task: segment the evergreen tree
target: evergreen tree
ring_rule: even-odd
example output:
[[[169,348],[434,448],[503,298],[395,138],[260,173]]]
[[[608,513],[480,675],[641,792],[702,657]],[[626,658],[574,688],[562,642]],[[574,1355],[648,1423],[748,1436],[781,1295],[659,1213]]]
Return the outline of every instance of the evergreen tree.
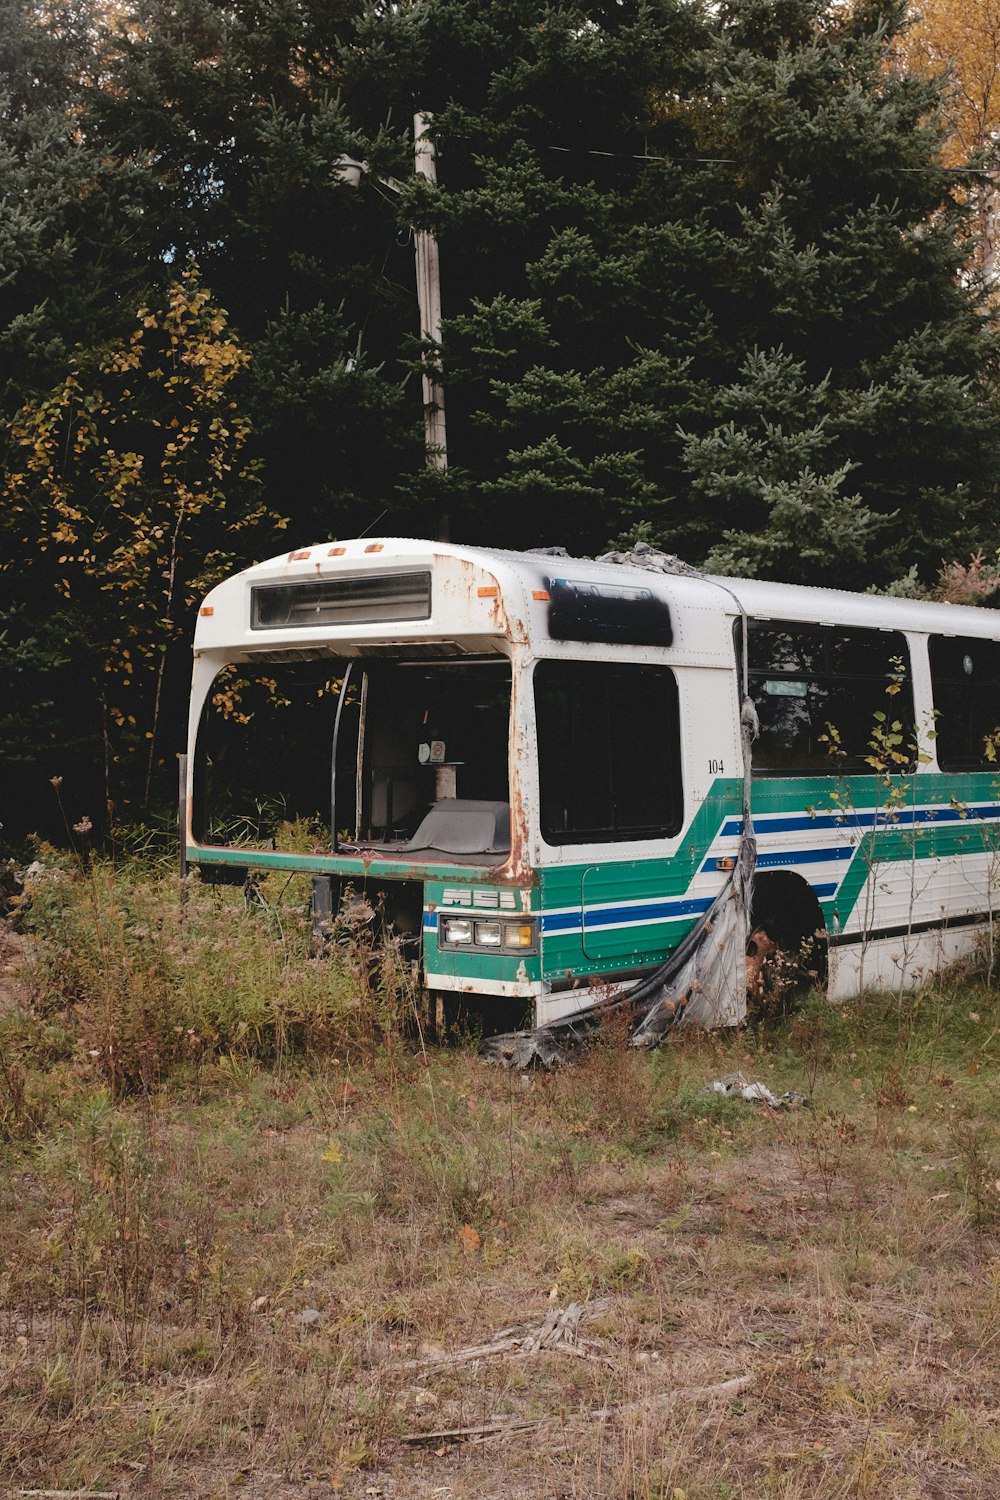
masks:
[[[945,552],[993,539],[992,504],[998,468],[994,388],[995,344],[979,309],[977,285],[963,275],[962,209],[940,164],[936,85],[893,68],[893,40],[902,7],[860,3],[849,9],[816,0],[741,0],[704,14],[685,4],[471,4],[464,0],[426,0],[418,6],[367,12],[345,97],[368,129],[419,104],[433,111],[442,160],[440,190],[410,189],[405,210],[442,236],[452,500],[462,534],[479,539],[564,542],[583,551],[639,523],[674,550],[731,567],[738,557],[777,576],[848,581],[886,582],[915,563],[931,575]],[[804,474],[800,514],[781,412],[807,390],[823,435],[824,475]],[[841,499],[831,516],[830,555],[800,554],[795,541],[842,491],[848,473],[857,516],[867,516],[864,557],[838,549],[847,516]],[[743,487],[707,473],[706,456],[735,422],[748,422]],[[766,356],[765,406],[738,417],[753,350]],[[764,529],[761,546],[738,547],[738,534]]]
[[[770,576],[849,584],[887,583],[914,566],[932,578],[943,557],[997,541],[996,343],[984,317],[975,280],[964,272],[963,212],[938,156],[941,138],[936,86],[894,69],[892,45],[902,6],[858,3],[849,11],[808,0],[735,0],[720,13],[719,34],[704,60],[703,146],[734,163],[724,170],[731,196],[714,212],[731,274],[714,292],[720,355],[733,369],[754,349],[769,353],[744,365],[739,382],[720,380],[700,416],[715,415],[718,427],[696,425],[705,441],[687,443],[700,515],[684,530],[714,564],[755,567]],[[808,468],[797,485],[788,459],[799,424],[788,417],[808,386],[821,424],[827,482],[836,481],[827,506]],[[840,490],[848,474],[862,524],[853,541]],[[724,481],[735,465],[735,437],[747,448],[743,490]],[[829,551],[799,543],[832,528]],[[764,489],[776,473],[783,488],[769,501]],[[711,473],[714,450],[722,469]]]
[[[709,37],[696,8],[676,0],[538,4],[533,0],[425,0],[420,6],[368,9],[344,95],[353,116],[373,131],[386,119],[406,119],[415,106],[432,113],[440,157],[440,189],[409,185],[400,212],[440,234],[449,440],[448,506],[463,538],[508,543],[560,542],[588,551],[683,487],[677,423],[701,409],[705,400],[698,364],[708,359],[714,334],[698,289],[714,245],[700,214],[706,168],[696,160],[693,125],[676,102],[690,95],[693,61]]]
[[[786,355],[755,351],[746,359],[737,383],[717,393],[716,406],[731,415],[728,422],[686,442],[685,456],[693,478],[693,488],[713,517],[732,517],[733,523],[714,544],[704,562],[711,570],[750,577],[777,577],[792,581],[815,581],[838,572],[865,577],[872,552],[877,551],[883,522],[864,506],[858,493],[844,494],[853,466],[849,461],[831,469],[831,451],[836,445],[827,402],[827,382],[809,385],[802,366]]]

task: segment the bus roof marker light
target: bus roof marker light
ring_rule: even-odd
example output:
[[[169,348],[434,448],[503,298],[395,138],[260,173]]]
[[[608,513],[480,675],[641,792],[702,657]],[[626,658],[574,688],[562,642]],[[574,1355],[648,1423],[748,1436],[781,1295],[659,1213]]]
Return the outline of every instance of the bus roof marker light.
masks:
[[[202,605],[199,610],[199,615],[202,617],[210,617],[214,615],[214,607],[209,605]]]
[[[479,598],[494,598],[498,596],[499,590],[495,584],[491,586],[479,586],[477,592]]]
[[[311,555],[309,550],[301,550],[299,551],[294,551],[289,554],[289,561],[308,560]]]
[[[550,594],[548,590],[540,589],[532,590],[532,599],[538,601],[546,602],[550,600]]]
[[[383,543],[377,542],[366,546],[364,550],[366,554],[375,553],[380,553],[383,549]]]
[[[343,546],[337,546],[329,549],[328,556],[333,557],[337,557],[345,555],[347,551],[347,548]]]

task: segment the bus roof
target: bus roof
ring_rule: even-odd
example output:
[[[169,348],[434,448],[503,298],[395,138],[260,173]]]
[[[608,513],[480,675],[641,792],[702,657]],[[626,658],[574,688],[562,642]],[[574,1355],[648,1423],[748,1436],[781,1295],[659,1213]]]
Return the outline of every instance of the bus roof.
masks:
[[[261,628],[251,622],[251,591],[372,575],[416,577],[415,568],[441,575],[442,601],[435,627],[438,636],[462,632],[483,642],[500,637],[529,640],[550,635],[543,618],[552,585],[573,589],[588,587],[612,597],[618,589],[650,601],[661,600],[681,615],[707,610],[732,618],[742,612],[757,618],[986,638],[1000,637],[1000,613],[988,608],[911,600],[880,595],[686,572],[667,572],[637,563],[576,558],[556,548],[522,552],[407,538],[381,537],[326,542],[293,550],[255,565],[221,583],[203,602],[198,621],[195,650],[242,644],[252,650],[280,644],[305,645],[303,629]],[[410,623],[387,630],[383,623],[374,634],[399,639],[428,637],[431,619],[413,616]],[[346,632],[370,638],[373,632],[373,624],[336,624],[315,632],[332,646],[346,641]]]

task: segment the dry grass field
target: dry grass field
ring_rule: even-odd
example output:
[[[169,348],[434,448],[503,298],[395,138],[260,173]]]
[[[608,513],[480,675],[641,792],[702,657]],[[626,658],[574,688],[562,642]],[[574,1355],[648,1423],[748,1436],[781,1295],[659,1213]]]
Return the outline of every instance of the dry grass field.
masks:
[[[194,890],[183,920],[169,879],[49,857],[16,937],[7,936],[0,996],[0,1492],[68,1490],[136,1497],[376,1497],[845,1500],[969,1500],[1000,1496],[1000,1003],[975,974],[934,980],[915,996],[873,995],[840,1009],[815,996],[795,1015],[759,1032],[679,1035],[655,1054],[633,1054],[613,1030],[576,1067],[525,1076],[494,1071],[463,1045],[426,1049],[405,1030],[410,1000],[397,965],[379,963],[357,927],[340,932],[328,958],[310,959],[301,890],[275,885],[249,910],[238,893]],[[810,1106],[784,1111],[704,1091],[710,1081],[737,1068],[774,1090],[806,1093]]]

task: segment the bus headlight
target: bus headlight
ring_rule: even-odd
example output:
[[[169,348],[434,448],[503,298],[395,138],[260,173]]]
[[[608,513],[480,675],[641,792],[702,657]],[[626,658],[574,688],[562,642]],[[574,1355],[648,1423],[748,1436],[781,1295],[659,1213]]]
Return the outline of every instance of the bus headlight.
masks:
[[[470,919],[453,917],[444,919],[441,925],[441,934],[443,942],[453,945],[470,945],[473,941],[473,924]]]
[[[481,952],[532,952],[537,950],[537,919],[517,923],[500,920],[483,920],[469,916],[453,916],[440,914],[437,939],[442,947],[460,947],[474,949]]]

